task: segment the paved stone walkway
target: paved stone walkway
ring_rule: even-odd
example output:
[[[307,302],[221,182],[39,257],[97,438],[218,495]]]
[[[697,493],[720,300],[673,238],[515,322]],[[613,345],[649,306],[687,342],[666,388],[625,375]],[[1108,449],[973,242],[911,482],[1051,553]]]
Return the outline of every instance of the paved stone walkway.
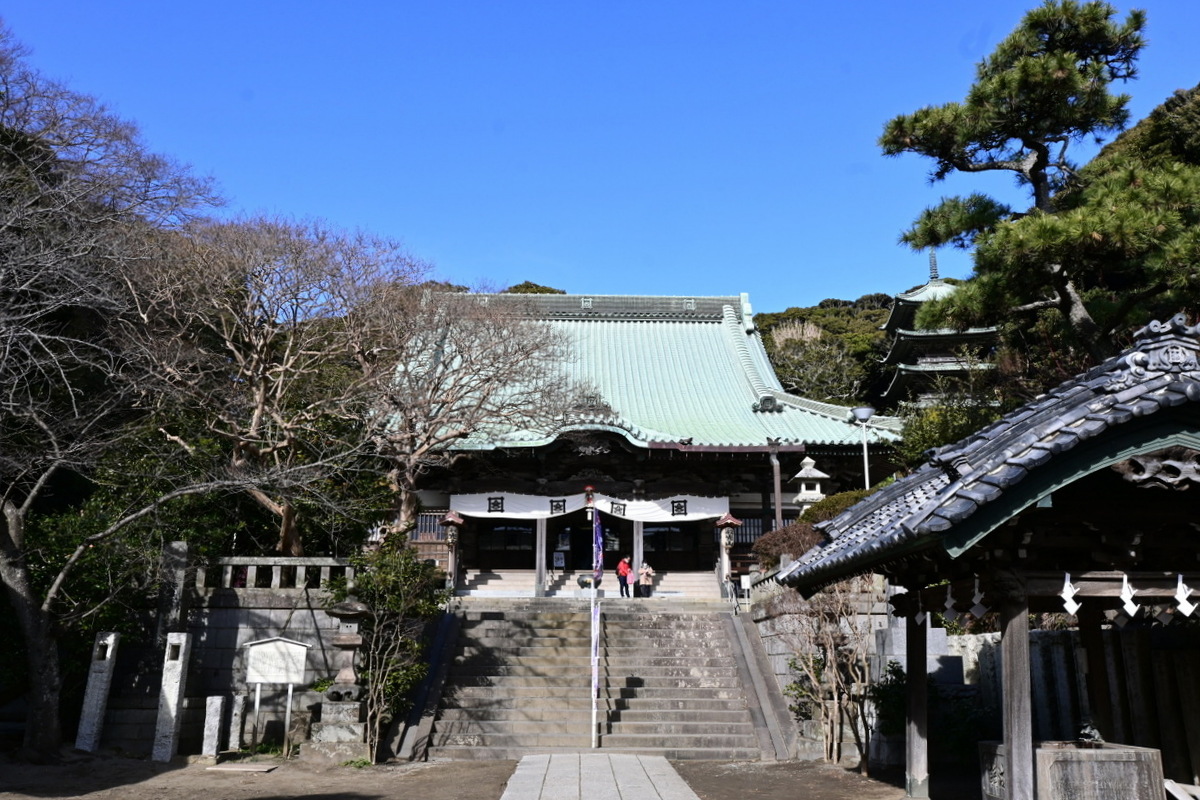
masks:
[[[593,800],[598,797],[612,800],[700,800],[664,757],[623,754],[587,754],[528,755],[521,759],[500,800]]]

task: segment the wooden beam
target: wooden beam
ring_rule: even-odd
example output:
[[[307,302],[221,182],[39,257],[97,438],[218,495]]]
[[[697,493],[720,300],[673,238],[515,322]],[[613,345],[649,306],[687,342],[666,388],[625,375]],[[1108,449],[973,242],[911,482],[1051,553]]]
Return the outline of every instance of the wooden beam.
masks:
[[[1124,573],[1120,571],[1089,571],[1076,574],[1071,572],[1071,583],[1077,590],[1077,597],[1118,597],[1122,589],[1124,576],[1128,578],[1137,598],[1172,598],[1177,589],[1178,575],[1182,574],[1186,584],[1200,591],[1200,572],[1185,572],[1141,571]],[[1064,574],[1060,572],[1031,572],[1026,574],[1028,596],[1050,596],[1059,594],[1063,587]]]

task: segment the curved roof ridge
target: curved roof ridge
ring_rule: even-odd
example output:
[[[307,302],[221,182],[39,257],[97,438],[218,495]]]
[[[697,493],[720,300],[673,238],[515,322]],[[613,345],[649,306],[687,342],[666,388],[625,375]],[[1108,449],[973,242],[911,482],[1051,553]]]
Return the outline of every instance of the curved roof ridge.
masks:
[[[1135,419],[1144,418],[1168,408],[1200,402],[1200,325],[1189,326],[1181,313],[1166,323],[1153,322],[1137,332],[1135,344],[1128,350],[1053,389],[962,440],[934,451],[926,465],[818,527],[828,539],[827,544],[815,548],[779,575],[780,581],[816,588],[852,569],[868,569],[886,563],[920,538],[939,543],[941,534],[962,523],[1041,467],[1083,443]]]
[[[746,331],[743,325],[743,316],[740,307],[736,309],[731,305],[725,305],[723,311],[723,324],[738,360],[742,367],[750,387],[758,398],[771,395],[772,389],[759,372],[747,339],[754,333]]]

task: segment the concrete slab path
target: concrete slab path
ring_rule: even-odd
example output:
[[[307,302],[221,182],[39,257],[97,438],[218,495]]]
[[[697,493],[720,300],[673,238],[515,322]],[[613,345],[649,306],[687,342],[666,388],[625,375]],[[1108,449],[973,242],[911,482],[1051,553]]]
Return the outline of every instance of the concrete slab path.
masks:
[[[604,797],[610,800],[699,800],[665,757],[624,754],[599,754],[584,753],[553,755],[546,754],[525,756],[521,759],[500,800],[581,800]]]

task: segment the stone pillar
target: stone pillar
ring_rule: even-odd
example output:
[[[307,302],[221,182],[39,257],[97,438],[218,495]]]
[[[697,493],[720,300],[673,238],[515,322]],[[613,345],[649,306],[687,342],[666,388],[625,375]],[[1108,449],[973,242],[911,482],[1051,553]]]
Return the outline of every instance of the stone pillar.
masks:
[[[95,752],[99,747],[112,677],[115,670],[117,650],[121,634],[113,632],[103,632],[96,636],[76,741],[75,745],[76,749],[88,752]]]
[[[185,542],[169,542],[164,547],[161,561],[163,578],[159,599],[159,613],[156,634],[156,641],[161,647],[166,644],[168,632],[185,630],[184,618],[189,552],[189,545]]]
[[[202,750],[202,755],[213,760],[217,759],[221,750],[221,728],[226,706],[226,698],[222,696],[211,696],[206,699],[206,708]]]
[[[1001,640],[1002,666],[1003,737],[1006,748],[1005,779],[1008,800],[1034,800],[1035,782],[1032,725],[1029,642],[1028,602],[1023,580],[1012,572],[996,577],[996,598],[999,602],[1002,627]]]
[[[246,701],[246,696],[242,694],[235,694],[232,699],[228,732],[226,739],[228,748],[232,750],[241,750],[243,743],[243,735]]]
[[[191,634],[174,632],[168,633],[158,709],[158,715],[152,755],[152,761],[169,762],[177,752],[183,701],[185,695],[187,666],[190,653]]]

